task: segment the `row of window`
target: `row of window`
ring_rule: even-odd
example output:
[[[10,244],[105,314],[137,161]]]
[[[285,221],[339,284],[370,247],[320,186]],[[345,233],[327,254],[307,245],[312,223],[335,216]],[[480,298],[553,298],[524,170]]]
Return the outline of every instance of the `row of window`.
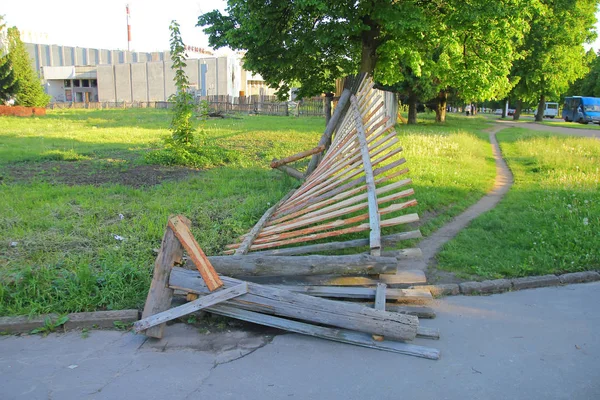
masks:
[[[76,79],[72,80],[64,80],[64,87],[66,88],[70,88],[71,86],[71,81],[74,88],[75,87],[97,87],[97,80],[95,79]]]

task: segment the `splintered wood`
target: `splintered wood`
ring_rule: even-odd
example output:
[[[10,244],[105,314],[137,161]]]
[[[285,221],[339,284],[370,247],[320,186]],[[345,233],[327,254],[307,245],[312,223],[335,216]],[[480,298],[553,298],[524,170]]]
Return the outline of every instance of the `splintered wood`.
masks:
[[[369,232],[368,246],[372,255],[379,256],[382,244],[381,228],[417,222],[419,217],[413,213],[403,214],[405,210],[416,205],[416,199],[406,199],[414,194],[414,190],[405,187],[411,184],[411,179],[395,180],[409,170],[400,169],[405,160],[400,157],[401,148],[392,124],[385,115],[384,102],[380,93],[373,88],[373,81],[364,74],[353,82],[355,94],[348,88],[343,92],[335,112],[318,146],[313,149],[270,163],[273,168],[284,168],[287,164],[312,154],[307,177],[298,189],[267,212],[249,234],[241,238],[241,243],[229,245],[226,254],[242,254],[267,251],[286,250],[285,254],[292,255],[329,250],[331,246],[320,244],[310,250],[298,244],[359,232]],[[336,249],[364,245],[362,241],[338,242]],[[295,169],[292,175],[300,177]],[[326,152],[321,156],[323,147]],[[329,140],[332,144],[327,148]]]

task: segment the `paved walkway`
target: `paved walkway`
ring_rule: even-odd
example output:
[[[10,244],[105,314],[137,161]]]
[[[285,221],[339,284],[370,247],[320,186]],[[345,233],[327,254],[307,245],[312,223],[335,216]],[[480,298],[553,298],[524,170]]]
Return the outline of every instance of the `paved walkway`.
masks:
[[[422,325],[440,328],[442,336],[439,341],[419,339],[415,343],[441,349],[442,359],[434,361],[341,344],[294,334],[284,334],[269,338],[260,333],[234,332],[217,335],[204,335],[181,323],[169,327],[162,342],[147,340],[142,336],[114,331],[91,331],[89,338],[82,338],[80,333],[52,334],[48,336],[0,337],[0,396],[2,400],[25,399],[145,399],[175,400],[192,399],[394,399],[596,399],[600,398],[600,282],[522,291],[484,297],[454,296],[437,301],[438,318],[422,321]]]

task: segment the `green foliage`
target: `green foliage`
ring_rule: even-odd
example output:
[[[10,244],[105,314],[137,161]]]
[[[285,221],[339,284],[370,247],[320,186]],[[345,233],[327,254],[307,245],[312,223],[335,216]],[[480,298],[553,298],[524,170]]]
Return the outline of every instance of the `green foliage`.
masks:
[[[189,90],[189,81],[184,70],[186,66],[185,59],[186,58],[185,47],[181,37],[179,24],[173,19],[169,27],[171,33],[170,44],[171,59],[173,63],[172,68],[175,72],[174,81],[176,89],[176,93],[169,98],[169,101],[174,103],[173,116],[171,123],[172,141],[176,145],[188,146],[194,142],[194,135],[195,129],[193,125],[193,120],[195,107],[193,94]]]
[[[590,60],[589,67],[589,72],[583,77],[576,80],[569,88],[566,94],[570,96],[600,97],[600,58],[590,50],[587,54],[587,56]]]
[[[45,93],[43,89],[39,78],[31,65],[31,60],[23,42],[21,41],[19,32],[16,26],[8,29],[7,37],[9,50],[8,57],[12,65],[15,77],[18,83],[18,89],[15,95],[15,104],[30,107],[46,107],[50,100],[50,96]]]
[[[600,203],[597,198],[600,188],[600,171],[597,164],[600,159],[600,142],[591,138],[560,136],[523,129],[511,128],[497,134],[503,153],[515,178],[515,184],[497,207],[476,219],[453,240],[447,244],[438,256],[440,269],[488,278],[515,277],[600,269],[600,254],[598,250],[598,228],[600,224]]]
[[[587,73],[590,56],[586,54],[583,44],[592,42],[597,36],[594,28],[596,21],[595,14],[598,4],[598,0],[538,0],[532,3],[529,21],[530,27],[519,50],[521,58],[515,61],[510,78],[516,83],[513,95],[519,99],[536,104],[539,102],[542,110],[546,97],[556,99],[567,90],[570,84]]]
[[[18,83],[15,76],[10,59],[8,56],[8,49],[3,47],[4,39],[4,33],[5,25],[3,22],[3,16],[0,14],[0,104],[9,99],[18,91]]]
[[[69,320],[68,316],[64,315],[53,321],[50,317],[46,317],[44,321],[44,325],[42,327],[36,328],[31,331],[31,334],[36,334],[40,333],[45,336],[48,334],[56,331],[56,329],[65,324]]]

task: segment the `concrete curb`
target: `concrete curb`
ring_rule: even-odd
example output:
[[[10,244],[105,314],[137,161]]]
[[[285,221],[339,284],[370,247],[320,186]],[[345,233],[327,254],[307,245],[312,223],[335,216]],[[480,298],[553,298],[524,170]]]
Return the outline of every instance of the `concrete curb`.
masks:
[[[411,288],[416,288],[427,289],[431,291],[432,295],[436,297],[461,294],[466,295],[486,295],[510,291],[570,284],[600,281],[600,273],[593,271],[586,271],[557,275],[548,275],[509,279],[502,279],[479,281],[471,281],[458,284],[447,284],[431,285],[411,286]]]
[[[89,328],[102,329],[118,327],[114,323],[129,324],[139,320],[139,313],[137,309],[131,309],[129,310],[107,311],[72,313],[67,315],[68,321],[61,328],[57,327],[55,328],[67,330]],[[45,320],[56,321],[60,316],[56,314],[46,314],[30,318],[26,316],[8,317],[0,317],[0,332],[15,333],[29,333],[31,330],[45,326]]]

